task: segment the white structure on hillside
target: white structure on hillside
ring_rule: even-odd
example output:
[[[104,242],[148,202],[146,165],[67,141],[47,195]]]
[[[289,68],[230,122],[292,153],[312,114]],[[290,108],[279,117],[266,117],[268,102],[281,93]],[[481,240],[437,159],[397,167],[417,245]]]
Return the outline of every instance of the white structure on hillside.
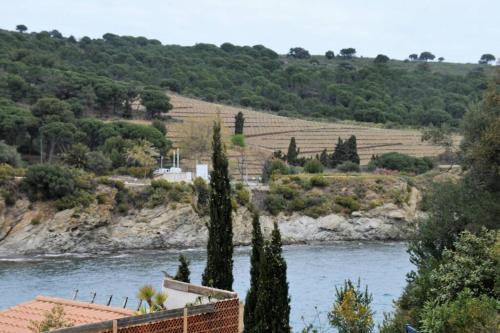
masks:
[[[153,176],[157,179],[159,178],[167,180],[171,182],[182,182],[180,181],[191,182],[192,180],[192,172],[182,172],[179,161],[180,161],[179,149],[174,150],[172,158],[173,162],[173,166],[170,168],[163,168],[163,161],[161,158],[160,168],[154,171]]]
[[[196,167],[196,177],[200,177],[206,181],[207,183],[209,180],[208,164],[197,164]]]

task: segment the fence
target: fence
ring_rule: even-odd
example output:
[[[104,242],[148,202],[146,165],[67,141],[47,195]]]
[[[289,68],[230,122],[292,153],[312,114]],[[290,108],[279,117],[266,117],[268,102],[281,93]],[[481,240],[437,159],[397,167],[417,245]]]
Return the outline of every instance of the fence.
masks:
[[[201,305],[157,312],[153,313],[122,318],[114,320],[60,329],[52,332],[63,333],[172,333],[205,333],[209,332],[232,333],[239,333],[241,329],[239,317],[240,313],[240,306],[238,298],[234,298]]]

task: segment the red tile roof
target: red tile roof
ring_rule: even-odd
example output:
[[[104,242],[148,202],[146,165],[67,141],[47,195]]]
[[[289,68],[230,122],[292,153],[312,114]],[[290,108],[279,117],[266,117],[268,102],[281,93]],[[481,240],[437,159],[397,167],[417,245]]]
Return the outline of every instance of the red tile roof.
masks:
[[[30,326],[30,321],[39,321],[43,319],[46,312],[50,311],[55,305],[62,305],[65,312],[65,318],[73,322],[75,326],[103,321],[116,319],[133,315],[133,311],[126,309],[102,305],[51,297],[41,296],[37,296],[34,300],[17,305],[4,311],[0,311],[0,333],[32,333],[28,327]]]

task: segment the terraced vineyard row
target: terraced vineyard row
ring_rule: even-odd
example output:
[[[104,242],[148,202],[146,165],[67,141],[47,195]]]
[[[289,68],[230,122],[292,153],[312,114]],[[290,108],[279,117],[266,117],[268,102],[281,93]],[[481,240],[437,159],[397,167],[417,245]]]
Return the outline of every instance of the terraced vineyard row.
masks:
[[[180,121],[187,119],[213,119],[216,115],[221,119],[225,127],[232,133],[234,129],[234,117],[239,111],[243,112],[245,119],[244,133],[246,137],[247,149],[245,161],[245,170],[250,179],[260,176],[264,159],[278,149],[286,152],[291,137],[295,137],[302,156],[314,156],[326,148],[331,153],[339,137],[345,139],[352,135],[356,135],[361,164],[366,166],[372,155],[390,152],[399,152],[419,157],[426,156],[436,156],[442,152],[443,148],[421,141],[421,132],[414,130],[403,130],[383,129],[366,126],[341,123],[329,123],[289,118],[241,108],[210,103],[176,95],[171,95],[171,102],[175,108],[168,113],[173,118]],[[177,133],[174,126],[169,125],[169,134],[175,142],[177,138],[182,137],[182,133]],[[238,163],[240,156],[237,152],[230,151],[229,155],[233,166]],[[239,174],[233,170],[234,175]]]

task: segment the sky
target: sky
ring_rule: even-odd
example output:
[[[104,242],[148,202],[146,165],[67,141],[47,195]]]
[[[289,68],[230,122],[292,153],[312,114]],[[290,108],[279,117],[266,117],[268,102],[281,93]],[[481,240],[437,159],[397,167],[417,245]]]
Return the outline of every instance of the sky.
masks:
[[[360,56],[373,57],[381,53],[395,59],[406,59],[409,54],[428,51],[451,62],[477,62],[482,53],[491,53],[500,58],[500,0],[494,0],[263,0],[53,0],[0,0],[0,28],[14,31],[16,24],[25,24],[30,31],[52,30],[57,29],[66,36],[98,38],[109,32],[120,35],[142,36],[159,40],[165,44],[191,45],[202,42],[219,45],[228,42],[238,45],[251,45],[262,44],[282,54],[286,54],[291,47],[302,46],[313,54],[324,54],[328,49],[337,53],[341,48],[354,47]]]

